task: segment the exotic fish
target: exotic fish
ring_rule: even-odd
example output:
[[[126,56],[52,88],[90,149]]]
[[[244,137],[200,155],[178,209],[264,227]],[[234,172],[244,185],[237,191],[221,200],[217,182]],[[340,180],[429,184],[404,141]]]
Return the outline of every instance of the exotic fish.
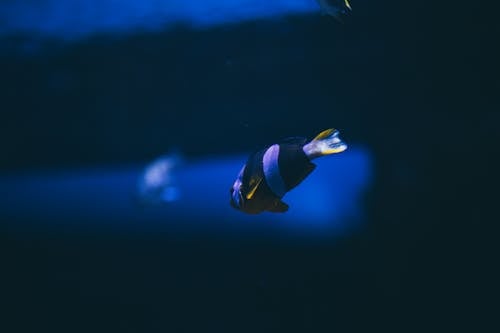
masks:
[[[322,156],[343,152],[348,146],[339,138],[339,131],[332,128],[319,133],[314,139],[308,142],[308,138],[298,137],[289,138],[280,143],[269,146],[250,155],[246,163],[239,172],[236,180],[230,190],[230,202],[231,206],[245,213],[256,214],[264,211],[277,212],[286,212],[289,206],[281,200],[286,193],[298,185],[315,169],[316,165],[310,161]]]
[[[319,5],[324,13],[332,16],[339,21],[342,22],[342,16],[348,13],[352,9],[348,0],[316,0]]]

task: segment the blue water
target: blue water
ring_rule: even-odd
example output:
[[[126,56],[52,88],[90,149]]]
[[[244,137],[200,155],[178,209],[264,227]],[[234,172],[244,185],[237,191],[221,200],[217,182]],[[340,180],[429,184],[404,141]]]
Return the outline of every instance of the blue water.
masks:
[[[0,124],[2,159],[0,167],[0,237],[3,287],[2,301],[8,306],[0,323],[0,332],[292,332],[294,328],[318,333],[325,324],[343,325],[359,314],[359,297],[373,281],[372,250],[364,257],[357,255],[364,246],[345,246],[373,229],[365,199],[375,182],[376,153],[361,127],[370,121],[357,115],[352,94],[359,94],[368,84],[352,86],[352,54],[336,20],[320,16],[315,0],[290,1],[205,1],[112,1],[108,0],[38,1],[0,1],[0,46],[3,82],[2,113],[8,116]],[[344,153],[316,159],[317,169],[282,199],[291,207],[285,214],[247,215],[229,206],[229,190],[251,151],[290,136],[312,136],[329,127],[340,128],[349,147]],[[144,172],[151,163],[174,147],[182,158],[178,166],[144,188]],[[10,45],[25,48],[28,52],[10,52]],[[370,111],[376,100],[370,98]]]
[[[371,183],[373,163],[369,151],[361,148],[351,148],[344,153],[315,160],[317,168],[303,183],[285,196],[284,201],[290,205],[290,210],[283,214],[263,213],[259,215],[248,215],[233,209],[229,204],[229,188],[246,159],[245,155],[230,157],[223,156],[185,162],[173,173],[177,194],[174,201],[148,203],[140,200],[137,185],[142,176],[142,167],[128,166],[115,168],[105,167],[97,169],[57,171],[6,176],[0,177],[0,210],[6,221],[33,221],[41,228],[52,228],[56,225],[76,226],[93,229],[107,228],[127,230],[133,229],[146,230],[187,230],[193,233],[208,231],[221,233],[234,232],[240,233],[260,231],[265,233],[272,230],[310,235],[326,233],[333,235],[355,230],[363,226],[364,210],[364,196]]]
[[[277,0],[273,1],[261,0],[168,0],[164,1],[148,0],[125,0],[121,1],[107,0],[75,0],[69,1],[43,0],[35,1],[21,0],[0,3],[0,35],[28,34],[68,39],[76,39],[99,33],[124,33],[138,31],[156,31],[180,24],[198,28],[205,28],[230,23],[234,23],[251,20],[283,16],[289,14],[308,13],[318,11],[318,4],[313,0]]]
[[[0,332],[260,332],[408,332],[447,331],[489,332],[499,323],[493,293],[498,289],[496,237],[498,189],[493,186],[499,139],[498,77],[492,69],[498,68],[496,10],[464,3],[413,1],[394,2],[351,0],[353,11],[342,25],[330,16],[321,16],[315,0],[0,0],[0,257],[1,305]],[[311,136],[328,127],[338,127],[349,149],[343,153],[315,160],[317,170],[283,198],[290,207],[288,213],[250,216],[230,208],[229,189],[249,153],[288,136]],[[158,188],[140,188],[146,166],[175,147],[183,159]]]

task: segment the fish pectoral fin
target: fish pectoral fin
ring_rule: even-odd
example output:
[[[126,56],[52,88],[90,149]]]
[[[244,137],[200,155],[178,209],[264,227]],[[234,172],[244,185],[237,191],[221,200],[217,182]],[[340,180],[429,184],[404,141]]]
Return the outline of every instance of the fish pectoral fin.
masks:
[[[287,204],[280,200],[276,200],[273,204],[268,210],[268,211],[276,213],[283,213],[287,211],[288,211],[289,207]]]
[[[262,181],[263,178],[261,176],[261,178],[253,180],[250,183],[250,188],[249,192],[245,196],[247,200],[248,200],[252,199],[258,187]]]

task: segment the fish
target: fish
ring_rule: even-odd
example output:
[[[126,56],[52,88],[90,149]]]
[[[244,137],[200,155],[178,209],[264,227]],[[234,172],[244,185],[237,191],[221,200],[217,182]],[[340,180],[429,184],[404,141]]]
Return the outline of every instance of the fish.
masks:
[[[280,142],[268,146],[251,154],[239,172],[230,190],[230,205],[239,211],[249,214],[258,214],[266,211],[276,213],[283,213],[289,210],[289,205],[282,201],[285,194],[300,184],[316,167],[312,160],[324,156],[344,152],[347,148],[347,144],[340,139],[338,130],[331,128],[321,132],[310,141],[304,137],[293,137],[285,139]]]
[[[351,6],[348,0],[316,0],[320,7],[322,12],[333,17],[338,21],[342,23],[342,17],[352,10]]]

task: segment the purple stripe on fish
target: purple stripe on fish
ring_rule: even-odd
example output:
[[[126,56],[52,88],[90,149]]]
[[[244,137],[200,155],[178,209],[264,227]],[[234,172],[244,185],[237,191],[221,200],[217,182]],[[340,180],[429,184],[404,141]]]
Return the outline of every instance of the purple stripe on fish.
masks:
[[[268,185],[274,194],[280,198],[286,194],[286,188],[283,180],[280,173],[278,161],[279,153],[279,145],[275,144],[270,147],[265,153],[263,157],[263,169],[266,181]]]

